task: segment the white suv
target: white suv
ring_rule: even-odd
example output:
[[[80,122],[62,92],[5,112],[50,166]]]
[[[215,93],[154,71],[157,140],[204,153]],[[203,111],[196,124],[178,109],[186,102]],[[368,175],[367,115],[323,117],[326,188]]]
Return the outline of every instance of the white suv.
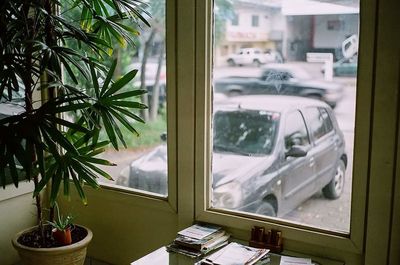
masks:
[[[263,64],[270,63],[279,63],[283,62],[282,56],[278,52],[270,50],[262,51],[261,49],[253,48],[244,48],[235,53],[228,56],[227,62],[230,66],[243,65],[252,65],[259,66]]]

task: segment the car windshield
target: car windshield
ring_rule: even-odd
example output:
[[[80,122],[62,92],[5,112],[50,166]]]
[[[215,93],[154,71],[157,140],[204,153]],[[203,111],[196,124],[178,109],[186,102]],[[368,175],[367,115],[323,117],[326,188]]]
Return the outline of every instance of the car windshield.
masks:
[[[238,110],[236,111],[219,111],[214,114],[214,145],[213,147],[215,152],[227,152],[250,156],[259,156],[271,154],[275,141],[277,128],[280,116],[278,113],[256,110]]]

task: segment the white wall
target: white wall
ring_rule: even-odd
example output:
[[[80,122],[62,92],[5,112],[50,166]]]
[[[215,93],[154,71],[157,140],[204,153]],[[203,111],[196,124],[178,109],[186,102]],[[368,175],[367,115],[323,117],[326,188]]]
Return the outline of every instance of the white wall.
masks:
[[[4,191],[1,187],[0,194],[0,265],[11,265],[16,263],[19,259],[18,255],[12,246],[11,241],[15,234],[20,231],[36,224],[36,209],[34,205],[34,201],[32,197],[32,193],[25,193],[28,191],[33,189],[31,184],[24,183],[20,183],[20,188],[16,189],[13,185],[7,185]]]
[[[358,34],[358,15],[353,14],[349,15],[335,15],[315,16],[315,32],[313,44],[314,48],[332,48],[341,47],[341,43],[350,35],[354,34]],[[336,23],[332,21],[336,21],[340,25],[338,29],[334,31],[328,29],[328,23]]]

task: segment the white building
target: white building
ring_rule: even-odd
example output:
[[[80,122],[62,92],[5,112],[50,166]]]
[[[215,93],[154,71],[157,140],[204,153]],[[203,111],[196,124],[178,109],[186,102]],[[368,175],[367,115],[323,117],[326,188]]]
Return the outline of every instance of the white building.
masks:
[[[218,43],[215,51],[216,64],[219,65],[223,64],[227,55],[236,52],[241,48],[247,48],[251,47],[265,49],[275,49],[281,52],[286,60],[292,61],[299,60],[305,60],[306,52],[329,52],[333,53],[335,58],[341,58],[340,50],[341,44],[349,35],[358,34],[359,9],[352,6],[328,3],[311,0],[235,0],[233,3],[236,16],[234,19],[226,21],[226,31],[223,40]]]

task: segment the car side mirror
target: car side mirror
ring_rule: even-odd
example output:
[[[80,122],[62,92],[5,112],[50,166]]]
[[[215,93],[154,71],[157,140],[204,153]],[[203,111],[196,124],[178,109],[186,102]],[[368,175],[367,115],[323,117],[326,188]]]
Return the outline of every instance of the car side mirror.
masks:
[[[307,150],[302,146],[297,145],[293,145],[285,154],[285,157],[303,157],[307,155]]]

